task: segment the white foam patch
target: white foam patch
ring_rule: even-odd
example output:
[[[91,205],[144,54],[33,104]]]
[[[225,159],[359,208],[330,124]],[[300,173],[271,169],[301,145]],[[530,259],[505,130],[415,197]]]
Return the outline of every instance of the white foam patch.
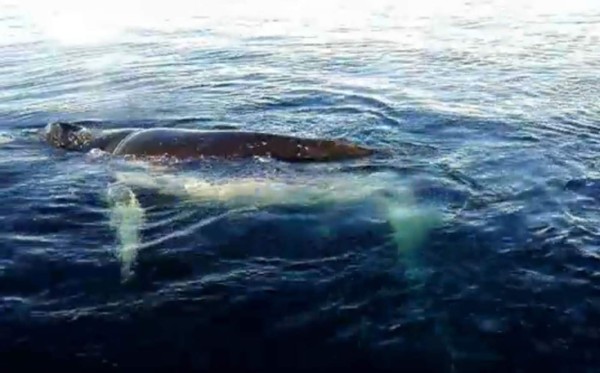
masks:
[[[116,231],[118,242],[118,247],[116,253],[121,263],[121,273],[123,281],[127,279],[133,274],[132,268],[136,260],[138,251],[141,245],[140,234],[141,229],[144,223],[144,211],[132,190],[127,186],[120,184],[113,184],[108,189],[107,194],[107,198],[110,208],[110,224]]]
[[[110,154],[102,150],[97,148],[93,148],[86,154],[87,158],[92,160],[99,159],[107,158]]]
[[[14,137],[6,133],[4,133],[0,132],[0,145],[6,144],[14,141]]]

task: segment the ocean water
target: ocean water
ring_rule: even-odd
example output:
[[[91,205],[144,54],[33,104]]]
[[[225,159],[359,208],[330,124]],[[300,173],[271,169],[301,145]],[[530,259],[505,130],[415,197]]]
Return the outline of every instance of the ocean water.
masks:
[[[388,0],[251,1],[227,0],[218,2],[66,1],[0,0],[0,365],[6,373],[28,368],[63,371],[217,370],[283,370],[486,372],[531,371],[598,372],[600,365],[600,18],[599,1],[423,0],[413,3]],[[225,125],[251,130],[346,139],[390,151],[386,156],[338,163],[292,165],[265,159],[232,162],[208,161],[185,164],[152,164],[112,158],[96,152],[86,154],[57,152],[39,140],[35,132],[52,120],[79,121],[96,128],[155,127],[208,128]]]

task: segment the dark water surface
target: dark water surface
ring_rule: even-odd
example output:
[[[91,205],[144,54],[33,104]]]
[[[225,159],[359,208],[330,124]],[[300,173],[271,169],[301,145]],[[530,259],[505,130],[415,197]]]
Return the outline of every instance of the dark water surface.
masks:
[[[91,3],[61,1],[45,4],[36,1],[0,2],[0,364],[6,373],[30,368],[58,371],[224,370],[228,368],[250,370],[529,371],[600,372],[600,55],[600,2],[580,0],[566,2],[499,0],[473,2],[424,0],[411,5],[389,0],[281,2],[269,1],[224,1],[212,5],[176,0],[161,4],[120,1]],[[196,129],[228,124],[244,129],[350,139],[370,146],[393,149],[389,157],[324,165],[288,165],[265,160],[177,165],[159,171],[94,154],[66,154],[49,148],[37,140],[32,132],[53,120],[87,121],[96,128],[170,126]]]

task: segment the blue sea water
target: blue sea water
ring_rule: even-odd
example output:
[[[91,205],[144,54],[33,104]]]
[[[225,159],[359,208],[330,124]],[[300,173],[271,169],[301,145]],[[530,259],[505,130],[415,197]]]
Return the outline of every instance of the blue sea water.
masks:
[[[345,1],[111,1],[100,2],[0,0],[0,365],[6,373],[30,368],[54,371],[234,370],[457,371],[548,371],[595,372],[600,365],[600,187],[600,4],[596,0],[542,1],[493,0]],[[128,126],[201,128],[228,125],[244,129],[346,139],[391,151],[386,157],[322,165],[290,165],[262,159],[241,163],[206,163],[160,168],[132,165],[97,154],[69,154],[50,149],[34,133],[53,120],[79,121],[100,129]]]

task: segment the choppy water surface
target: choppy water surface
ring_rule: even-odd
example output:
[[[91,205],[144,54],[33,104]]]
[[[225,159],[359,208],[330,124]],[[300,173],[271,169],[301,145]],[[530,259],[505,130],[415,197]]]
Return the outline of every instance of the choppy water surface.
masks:
[[[0,360],[10,371],[25,367],[72,371],[188,368],[417,370],[424,371],[597,371],[600,361],[600,177],[597,158],[600,151],[600,5],[595,1],[421,1],[411,4],[393,1],[223,1],[213,5],[173,0],[159,5],[147,2],[0,2],[0,194],[2,202],[0,241]],[[243,162],[211,162],[164,166],[128,162],[96,154],[64,154],[39,143],[32,132],[53,120],[85,121],[96,127],[159,126],[197,128],[231,124],[244,129],[341,138],[392,150],[391,156],[325,165],[291,165],[260,159]]]

